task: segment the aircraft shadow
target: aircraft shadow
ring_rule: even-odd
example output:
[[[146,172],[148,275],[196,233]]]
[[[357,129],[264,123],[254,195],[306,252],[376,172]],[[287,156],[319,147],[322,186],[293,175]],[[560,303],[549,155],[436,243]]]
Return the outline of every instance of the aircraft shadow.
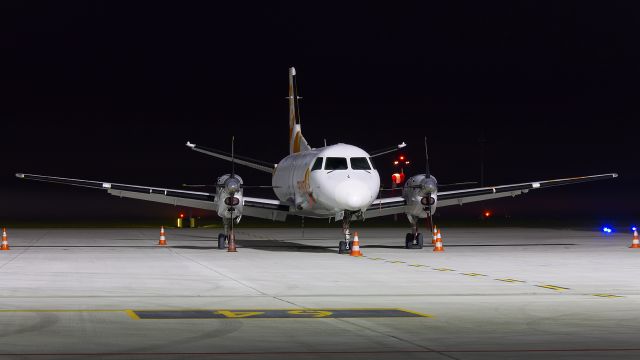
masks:
[[[304,252],[327,253],[336,253],[336,246],[329,246],[309,245],[292,242],[281,240],[270,240],[237,240],[238,247],[250,248],[258,250],[284,252]]]

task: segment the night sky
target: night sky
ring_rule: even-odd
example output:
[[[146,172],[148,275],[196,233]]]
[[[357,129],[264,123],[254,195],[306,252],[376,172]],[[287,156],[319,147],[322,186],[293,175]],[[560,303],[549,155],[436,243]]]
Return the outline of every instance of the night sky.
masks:
[[[229,150],[231,136],[236,135],[236,153],[276,163],[288,152],[287,68],[297,67],[304,135],[313,147],[345,141],[371,151],[405,141],[409,146],[406,153],[414,163],[407,173],[423,172],[423,136],[429,136],[431,170],[441,183],[479,180],[481,136],[485,135],[485,183],[490,185],[612,172],[621,174],[616,180],[544,190],[516,198],[441,210],[441,216],[473,217],[485,206],[516,217],[583,217],[589,219],[640,219],[638,123],[640,112],[640,5],[633,2],[418,2],[371,4],[304,2],[221,5],[216,2],[50,2],[37,5],[17,0],[0,4],[0,110],[1,124],[0,219],[83,219],[170,216],[176,211],[170,206],[114,198],[100,191],[15,179],[17,172],[177,188],[183,183],[212,183],[216,177],[230,171],[230,164],[189,150],[184,145],[187,140],[204,146]],[[270,185],[270,176],[250,169],[237,168],[247,184]],[[391,156],[376,159],[385,183],[390,183]]]

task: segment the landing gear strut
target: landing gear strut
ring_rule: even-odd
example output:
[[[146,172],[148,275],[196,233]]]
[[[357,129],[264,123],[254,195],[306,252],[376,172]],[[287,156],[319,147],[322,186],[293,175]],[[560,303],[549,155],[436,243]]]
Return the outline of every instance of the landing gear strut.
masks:
[[[218,249],[226,249],[230,252],[236,252],[235,235],[231,222],[235,220],[228,218],[223,218],[224,232],[218,235]]]
[[[224,233],[220,233],[218,236],[218,249],[219,249],[223,250],[227,248],[227,242],[229,238],[230,219],[226,218],[223,218]]]
[[[349,253],[352,246],[352,242],[350,238],[350,222],[353,215],[349,212],[345,210],[343,220],[343,231],[345,239],[339,242],[338,253],[341,254]]]
[[[422,249],[424,241],[423,240],[423,234],[418,232],[418,218],[414,216],[409,216],[409,220],[412,226],[412,232],[406,234],[405,243],[405,249]]]

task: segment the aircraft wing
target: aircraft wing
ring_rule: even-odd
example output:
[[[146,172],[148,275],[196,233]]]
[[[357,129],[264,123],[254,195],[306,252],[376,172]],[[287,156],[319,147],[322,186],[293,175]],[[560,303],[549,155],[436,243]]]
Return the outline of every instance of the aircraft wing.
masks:
[[[380,198],[375,200],[368,208],[365,213],[365,218],[369,218],[390,215],[401,213],[405,212],[405,207],[407,203],[403,197],[390,197],[388,198]]]
[[[110,194],[116,196],[163,203],[210,210],[216,210],[215,201],[216,203],[215,194],[210,193],[168,189],[142,186],[106,182],[74,179],[28,174],[17,173],[16,177],[24,179],[56,183],[106,190]]]
[[[438,192],[437,197],[437,206],[440,207],[454,205],[461,205],[465,203],[474,202],[504,197],[514,197],[532,190],[558,186],[601,180],[616,178],[619,174],[613,173],[608,174],[604,174],[578,177],[549,180],[499,186],[467,189],[450,191]]]
[[[454,205],[461,205],[465,203],[481,201],[504,197],[514,197],[532,190],[557,186],[573,184],[593,181],[611,179],[619,176],[615,173],[604,174],[560,179],[540,181],[498,186],[466,189],[440,192],[437,195],[437,208]],[[365,213],[365,218],[368,218],[403,213],[405,210],[406,200],[402,197],[389,197],[375,200]]]
[[[289,211],[289,205],[283,203],[278,200],[255,198],[245,196],[243,199],[243,207],[242,214],[247,216],[268,219],[274,221],[285,221]]]

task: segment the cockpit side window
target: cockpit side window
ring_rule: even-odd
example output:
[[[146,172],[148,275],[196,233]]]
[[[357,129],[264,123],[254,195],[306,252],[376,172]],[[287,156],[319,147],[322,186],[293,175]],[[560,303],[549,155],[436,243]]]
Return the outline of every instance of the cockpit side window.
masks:
[[[347,160],[346,158],[332,157],[327,157],[325,162],[324,169],[327,170],[344,170],[348,169]]]
[[[322,169],[323,161],[324,158],[320,157],[317,157],[311,169],[311,171],[320,170]]]
[[[376,168],[374,162],[371,158],[368,158],[370,164],[372,168],[372,169],[376,170]]]
[[[366,157],[353,157],[351,158],[350,159],[351,165],[351,169],[356,170],[371,170],[371,168],[368,161]]]

